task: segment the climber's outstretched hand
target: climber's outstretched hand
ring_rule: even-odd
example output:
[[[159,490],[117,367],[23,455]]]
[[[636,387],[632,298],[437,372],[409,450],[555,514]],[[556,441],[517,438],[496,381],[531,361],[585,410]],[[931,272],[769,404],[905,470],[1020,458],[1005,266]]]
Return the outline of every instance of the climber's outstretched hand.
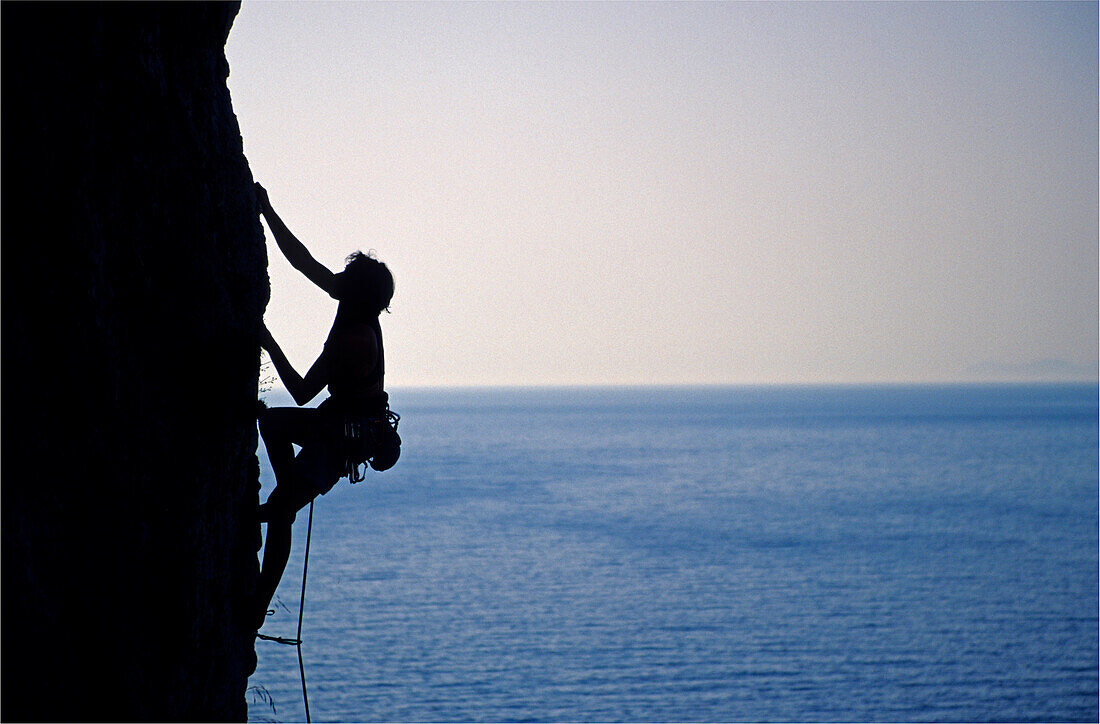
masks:
[[[269,196],[267,191],[260,183],[256,182],[254,184],[254,189],[256,197],[261,213],[266,213],[270,208]]]

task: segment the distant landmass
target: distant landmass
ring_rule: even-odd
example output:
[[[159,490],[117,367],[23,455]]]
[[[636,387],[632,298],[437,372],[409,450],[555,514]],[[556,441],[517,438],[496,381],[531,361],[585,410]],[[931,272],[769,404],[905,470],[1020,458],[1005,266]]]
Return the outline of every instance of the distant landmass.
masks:
[[[1024,362],[1009,362],[987,361],[965,368],[964,373],[969,378],[986,381],[1097,381],[1099,364],[1095,362],[1091,364],[1081,364],[1059,359],[1038,359]]]

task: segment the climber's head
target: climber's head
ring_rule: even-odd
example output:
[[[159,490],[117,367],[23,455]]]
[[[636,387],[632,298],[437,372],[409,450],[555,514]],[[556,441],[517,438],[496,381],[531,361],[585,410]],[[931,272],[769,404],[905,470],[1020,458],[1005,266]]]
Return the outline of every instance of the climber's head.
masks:
[[[394,291],[394,280],[387,266],[370,255],[357,251],[347,257],[344,271],[336,275],[336,296],[340,301],[342,308],[358,317],[376,316],[388,308]]]

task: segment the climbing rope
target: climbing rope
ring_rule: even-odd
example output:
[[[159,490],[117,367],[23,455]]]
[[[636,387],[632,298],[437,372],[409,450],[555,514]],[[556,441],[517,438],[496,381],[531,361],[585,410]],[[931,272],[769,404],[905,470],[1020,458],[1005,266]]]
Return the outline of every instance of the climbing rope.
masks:
[[[313,514],[314,501],[310,500],[309,513],[302,580],[298,622],[296,638],[289,638],[265,635],[257,632],[255,636],[259,639],[286,645],[296,646],[303,692],[303,698],[307,724],[311,724],[308,702],[308,695],[301,647],[302,643],[302,629],[305,597]]]

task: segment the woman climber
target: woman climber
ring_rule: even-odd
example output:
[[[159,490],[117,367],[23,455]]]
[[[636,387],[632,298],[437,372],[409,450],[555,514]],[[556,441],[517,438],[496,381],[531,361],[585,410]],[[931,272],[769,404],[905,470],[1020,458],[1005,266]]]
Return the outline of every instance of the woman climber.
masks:
[[[265,326],[259,339],[287,390],[299,406],[309,403],[327,385],[331,396],[316,408],[287,407],[262,409],[258,423],[276,479],[276,487],[260,509],[260,522],[267,522],[268,528],[254,610],[256,629],[261,626],[290,554],[292,524],[297,512],[319,495],[327,493],[343,475],[359,481],[358,466],[364,462],[381,471],[396,463],[400,441],[396,433],[396,415],[388,410],[388,396],[384,389],[384,356],[379,314],[388,308],[395,286],[387,265],[357,251],[348,257],[344,271],[335,274],[315,260],[272,209],[267,192],[258,182],[255,187],[260,213],[264,216],[279,248],[292,266],[339,302],[336,316],[322,352],[303,378],[294,369]],[[296,456],[292,444],[302,447]]]

